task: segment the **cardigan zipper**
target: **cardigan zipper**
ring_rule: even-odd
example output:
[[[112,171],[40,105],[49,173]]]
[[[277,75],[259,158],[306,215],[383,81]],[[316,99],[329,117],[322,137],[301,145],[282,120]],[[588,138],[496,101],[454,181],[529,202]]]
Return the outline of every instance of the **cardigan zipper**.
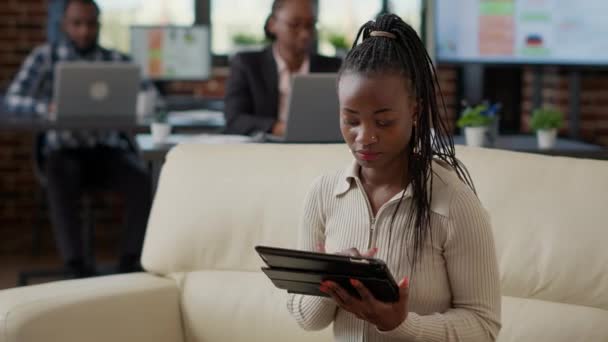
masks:
[[[374,235],[376,228],[376,217],[374,217],[372,216],[370,223],[369,237],[368,242],[367,250],[369,250],[375,246],[375,233]]]
[[[370,219],[370,225],[367,250],[368,251],[376,245],[376,229],[377,219],[384,208],[391,204],[397,200],[390,200],[383,205],[374,216],[371,204],[361,184],[357,178],[356,180],[358,187],[366,202]],[[369,324],[367,321],[363,321],[363,335],[362,342],[368,342],[368,336]],[[388,255],[387,258],[391,258]]]
[[[376,246],[377,234],[377,219],[380,215],[384,208],[396,201],[396,200],[389,201],[384,204],[378,211],[374,217],[370,202],[365,195],[368,205],[369,213],[371,218],[370,223],[369,238],[368,242],[367,251]],[[366,321],[363,321],[364,325],[363,331],[362,342],[368,342],[368,335],[370,327],[370,323]],[[391,256],[387,254],[387,261]]]

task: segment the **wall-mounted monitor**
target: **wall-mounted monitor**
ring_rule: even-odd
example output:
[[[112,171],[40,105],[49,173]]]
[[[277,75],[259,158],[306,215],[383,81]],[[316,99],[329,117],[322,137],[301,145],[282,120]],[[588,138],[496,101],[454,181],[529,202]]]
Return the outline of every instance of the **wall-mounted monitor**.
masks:
[[[608,65],[608,0],[436,0],[434,21],[436,58],[440,62],[533,64],[572,65]]]

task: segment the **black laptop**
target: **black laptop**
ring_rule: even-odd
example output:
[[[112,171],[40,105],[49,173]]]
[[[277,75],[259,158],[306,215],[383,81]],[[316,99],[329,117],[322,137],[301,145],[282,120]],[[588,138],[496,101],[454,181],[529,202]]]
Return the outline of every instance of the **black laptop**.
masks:
[[[343,143],[343,138],[340,131],[339,118],[339,105],[337,93],[337,73],[314,73],[303,75],[297,75],[293,77],[291,95],[289,99],[288,117],[284,136],[266,135],[266,142],[289,143]]]

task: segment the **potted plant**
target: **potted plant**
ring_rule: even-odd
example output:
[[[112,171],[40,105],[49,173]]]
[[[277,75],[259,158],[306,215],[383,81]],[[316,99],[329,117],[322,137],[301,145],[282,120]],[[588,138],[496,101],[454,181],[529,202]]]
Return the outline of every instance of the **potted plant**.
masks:
[[[170,134],[171,130],[171,126],[168,122],[168,112],[165,110],[159,110],[155,112],[153,121],[151,125],[151,131],[153,142],[156,144],[162,144],[166,142]]]
[[[336,56],[343,58],[345,57],[350,47],[350,45],[345,35],[337,33],[328,33],[327,36],[327,41],[334,47]]]
[[[531,128],[536,131],[538,146],[541,149],[552,149],[555,145],[557,135],[557,131],[563,124],[563,112],[553,108],[544,107],[542,108],[538,108],[533,111],[530,123]]]
[[[470,146],[480,147],[489,145],[488,137],[490,126],[494,120],[491,116],[485,115],[489,108],[487,104],[481,104],[473,107],[467,106],[458,120],[456,125],[460,128],[464,128],[466,143]]]
[[[232,42],[234,46],[234,53],[239,52],[245,51],[258,50],[262,48],[266,40],[264,39],[252,34],[239,32],[232,36]]]

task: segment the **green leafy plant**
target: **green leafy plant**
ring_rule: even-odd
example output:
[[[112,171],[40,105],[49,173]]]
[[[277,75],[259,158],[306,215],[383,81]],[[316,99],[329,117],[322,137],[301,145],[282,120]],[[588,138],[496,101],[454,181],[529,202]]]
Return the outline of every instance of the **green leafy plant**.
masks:
[[[533,111],[531,119],[530,124],[533,130],[558,129],[563,125],[563,113],[558,110],[553,108],[543,107],[544,108],[539,108]]]
[[[244,33],[237,33],[232,36],[232,42],[237,45],[255,45],[263,43],[265,40],[256,36],[252,34]]]
[[[472,107],[467,107],[463,112],[461,116],[457,121],[457,125],[459,128],[468,127],[473,127],[488,126],[493,122],[494,118],[483,114],[488,111],[488,106],[484,104],[482,104]]]
[[[154,114],[154,122],[161,123],[167,123],[168,121],[168,111],[166,110],[157,110]]]
[[[336,49],[347,50],[350,48],[350,45],[345,35],[344,35],[337,33],[330,33],[328,34],[327,35],[327,39],[330,44]]]

